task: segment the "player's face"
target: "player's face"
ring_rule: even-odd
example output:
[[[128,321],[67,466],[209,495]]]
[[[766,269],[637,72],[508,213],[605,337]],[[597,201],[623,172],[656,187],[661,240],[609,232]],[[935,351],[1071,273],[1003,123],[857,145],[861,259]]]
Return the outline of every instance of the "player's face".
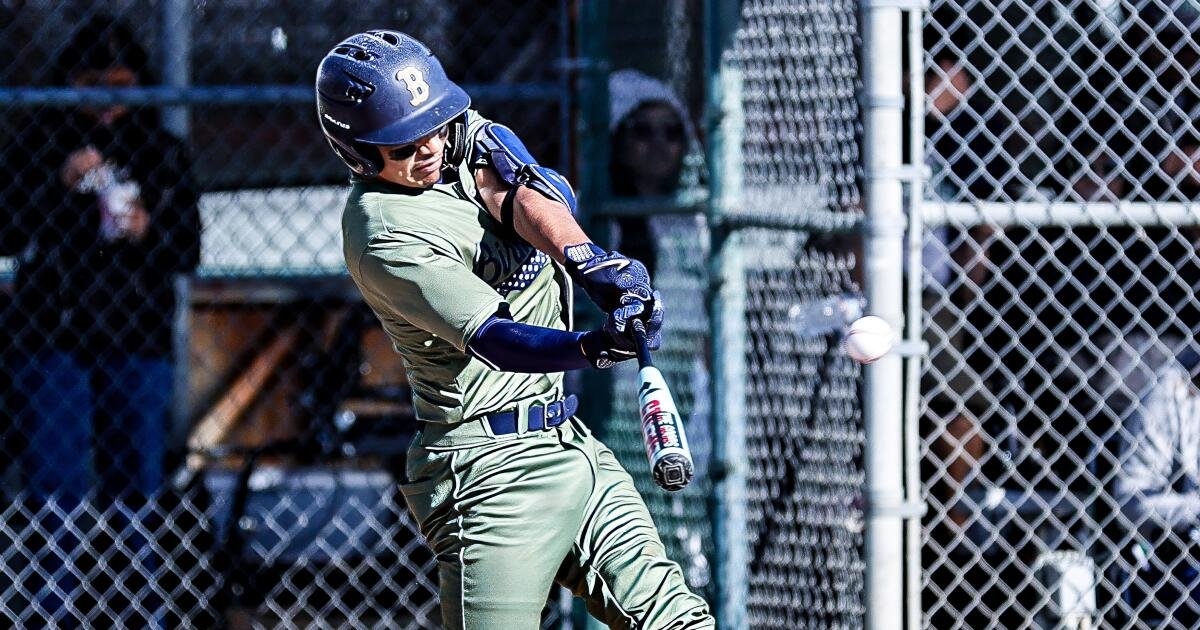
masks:
[[[384,160],[384,166],[379,175],[384,180],[404,186],[416,188],[429,188],[439,180],[442,166],[444,151],[448,134],[448,125],[443,127],[411,144],[380,147]]]

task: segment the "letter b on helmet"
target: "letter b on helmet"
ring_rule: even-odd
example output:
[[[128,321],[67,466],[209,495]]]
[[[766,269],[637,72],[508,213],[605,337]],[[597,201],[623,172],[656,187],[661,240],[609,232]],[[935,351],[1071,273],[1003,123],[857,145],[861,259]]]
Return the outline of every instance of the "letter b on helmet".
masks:
[[[317,70],[316,89],[319,122],[326,137],[334,151],[354,172],[366,177],[376,176],[382,167],[382,159],[374,145],[397,145],[408,144],[428,135],[463,114],[470,105],[470,99],[460,87],[448,79],[441,65],[428,48],[412,37],[396,31],[376,30],[351,36],[334,47],[321,62]]]

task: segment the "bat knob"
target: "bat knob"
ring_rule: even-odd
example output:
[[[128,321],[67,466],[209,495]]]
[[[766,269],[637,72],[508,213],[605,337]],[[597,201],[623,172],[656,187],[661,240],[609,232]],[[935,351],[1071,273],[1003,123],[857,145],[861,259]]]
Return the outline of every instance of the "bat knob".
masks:
[[[690,459],[680,454],[669,454],[661,458],[656,464],[653,471],[656,483],[664,490],[672,492],[684,489],[693,479],[694,472],[692,463]]]

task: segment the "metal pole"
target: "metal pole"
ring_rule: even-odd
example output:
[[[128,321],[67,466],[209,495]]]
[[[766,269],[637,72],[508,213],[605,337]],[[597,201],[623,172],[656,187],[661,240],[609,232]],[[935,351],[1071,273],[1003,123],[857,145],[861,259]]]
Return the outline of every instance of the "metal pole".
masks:
[[[173,284],[176,310],[172,325],[173,382],[171,424],[169,435],[172,447],[185,444],[190,414],[188,403],[190,373],[191,277],[186,275],[178,275]],[[162,85],[170,88],[183,89],[190,85],[191,32],[191,0],[165,0],[160,4],[159,19],[159,39],[158,44]],[[182,140],[189,137],[189,106],[183,104],[162,109],[161,115],[162,127]]]
[[[866,193],[865,284],[869,310],[900,330],[903,322],[903,273],[904,217],[902,175],[903,93],[902,11],[895,1],[866,0],[864,14],[864,62]],[[867,487],[865,550],[867,569],[866,598],[867,610],[865,627],[869,630],[892,630],[904,619],[903,513],[904,509],[902,412],[903,386],[901,357],[893,352],[865,368],[864,416],[866,428],[865,470]]]
[[[911,347],[920,347],[922,340],[922,264],[923,234],[922,210],[924,169],[924,114],[925,106],[922,31],[924,9],[914,8],[908,12],[909,134],[909,220],[907,240],[907,305],[905,339]],[[910,504],[920,500],[920,438],[919,434],[921,353],[906,356],[904,437],[905,491]],[[907,629],[912,630],[920,629],[922,621],[921,594],[921,514],[908,513],[906,523],[906,595]]]
[[[737,26],[740,14],[738,3],[705,1],[705,77],[707,82],[706,127],[708,133],[707,160],[710,170],[710,189],[708,216],[711,237],[710,284],[706,298],[712,329],[710,348],[712,381],[711,432],[713,443],[711,471],[714,483],[710,513],[713,528],[716,593],[714,612],[719,627],[734,629],[747,627],[746,608],[748,581],[749,551],[746,536],[747,515],[745,437],[745,283],[739,240],[725,220],[725,209],[737,206],[742,196],[741,143],[744,122],[741,107],[741,80],[736,68],[724,62],[724,53]]]
[[[163,0],[160,5],[159,22],[159,55],[162,65],[160,69],[163,85],[175,88],[186,88],[190,83],[190,67],[192,40],[191,33],[191,12],[192,0]],[[189,131],[189,109],[185,106],[177,106],[163,109],[162,122],[165,128],[179,138],[187,138]]]

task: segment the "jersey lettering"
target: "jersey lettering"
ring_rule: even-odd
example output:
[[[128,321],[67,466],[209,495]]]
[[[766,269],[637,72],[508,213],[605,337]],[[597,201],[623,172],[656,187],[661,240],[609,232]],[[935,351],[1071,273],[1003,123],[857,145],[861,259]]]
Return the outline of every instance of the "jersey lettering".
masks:
[[[417,67],[409,66],[402,69],[397,72],[397,79],[403,82],[412,96],[410,100],[410,105],[417,106],[426,101],[430,96],[428,83],[424,79],[423,74]]]

